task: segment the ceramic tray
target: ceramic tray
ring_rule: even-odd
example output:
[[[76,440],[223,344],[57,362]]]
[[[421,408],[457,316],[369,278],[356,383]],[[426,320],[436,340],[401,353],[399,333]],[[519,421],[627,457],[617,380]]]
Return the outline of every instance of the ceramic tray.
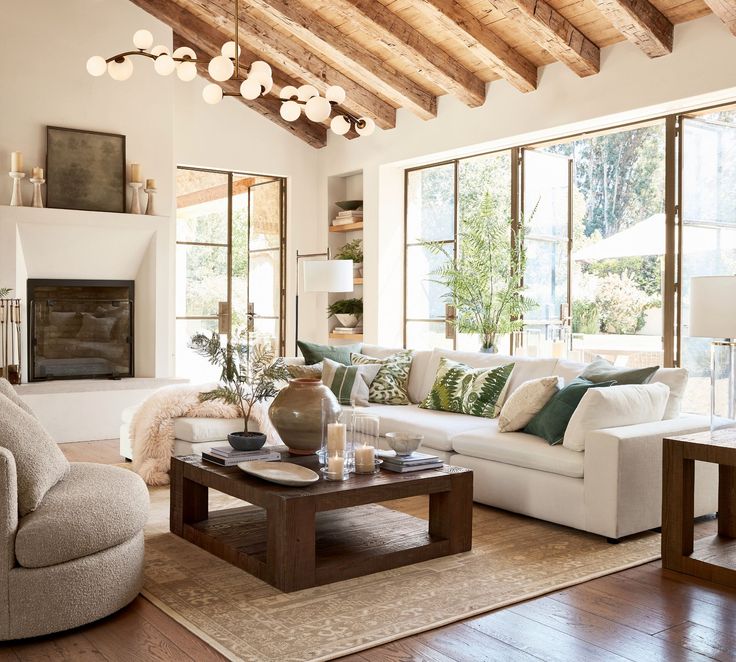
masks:
[[[252,461],[239,463],[237,466],[246,473],[274,483],[291,486],[301,486],[313,483],[319,481],[319,475],[310,469],[302,466],[286,462]]]

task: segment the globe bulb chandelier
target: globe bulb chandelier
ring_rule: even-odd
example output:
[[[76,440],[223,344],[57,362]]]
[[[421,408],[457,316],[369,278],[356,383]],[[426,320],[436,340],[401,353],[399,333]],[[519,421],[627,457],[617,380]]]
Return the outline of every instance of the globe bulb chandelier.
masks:
[[[271,68],[268,63],[258,60],[252,62],[248,68],[242,68],[240,62],[241,49],[239,43],[239,0],[235,0],[235,22],[234,39],[223,44],[220,54],[211,59],[207,68],[210,77],[214,82],[207,84],[202,91],[203,101],[214,106],[225,97],[239,97],[250,101],[272,94],[274,85]],[[313,85],[306,84],[299,87],[285,85],[277,95],[281,102],[280,115],[284,121],[293,122],[299,119],[303,112],[307,119],[316,123],[328,122],[331,129],[336,135],[346,135],[352,128],[360,136],[371,135],[375,129],[375,121],[367,117],[358,117],[341,107],[346,98],[346,92],[341,86],[328,86],[323,97]],[[125,81],[131,77],[134,71],[132,56],[142,56],[153,60],[155,72],[166,77],[176,71],[178,78],[186,82],[193,80],[197,74],[197,55],[190,47],[179,47],[172,52],[164,45],[153,46],[154,38],[150,31],[142,29],[135,32],[133,36],[134,50],[123,52],[106,59],[97,55],[90,57],[86,66],[89,74],[96,77],[108,73],[115,81]],[[219,83],[240,82],[238,92],[225,91]],[[329,120],[335,110],[336,114]]]

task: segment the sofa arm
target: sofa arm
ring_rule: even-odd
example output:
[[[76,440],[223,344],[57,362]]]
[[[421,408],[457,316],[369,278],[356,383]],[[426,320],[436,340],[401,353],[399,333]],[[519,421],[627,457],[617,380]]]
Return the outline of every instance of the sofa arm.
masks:
[[[9,583],[9,572],[15,564],[15,537],[18,525],[17,481],[15,458],[10,451],[0,446],[0,529],[0,586],[7,587]],[[10,631],[10,619],[7,591],[2,591],[0,597],[0,640],[8,640]]]
[[[701,416],[686,416],[681,418],[587,432],[586,436],[584,464],[584,494],[586,530],[613,538],[618,538],[661,526],[662,480],[662,441],[664,437],[700,432],[709,428],[709,419]],[[696,516],[717,511],[717,466],[696,462],[696,495],[695,504]]]

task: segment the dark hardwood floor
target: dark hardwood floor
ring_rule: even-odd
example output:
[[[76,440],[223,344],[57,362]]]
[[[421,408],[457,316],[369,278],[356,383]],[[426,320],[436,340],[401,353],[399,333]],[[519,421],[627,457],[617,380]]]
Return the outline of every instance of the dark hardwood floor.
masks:
[[[736,661],[736,590],[665,571],[655,562],[575,586],[546,596],[391,643],[342,659],[351,662],[393,662],[418,660],[432,662],[549,660],[564,662],[599,660],[630,660],[635,662],[709,660]],[[0,660],[29,661],[53,660],[118,662],[123,661],[193,660],[207,662],[224,658],[141,596],[124,610],[102,621],[65,634],[16,643],[0,648]],[[116,440],[62,445],[64,452],[71,461],[119,462]],[[713,522],[698,523],[699,530],[714,528]]]

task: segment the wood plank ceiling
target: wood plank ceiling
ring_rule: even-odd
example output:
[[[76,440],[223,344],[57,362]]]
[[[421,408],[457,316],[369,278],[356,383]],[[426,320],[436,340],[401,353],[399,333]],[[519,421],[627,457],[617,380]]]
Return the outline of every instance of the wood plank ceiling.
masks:
[[[673,49],[673,25],[714,12],[736,35],[736,0],[240,0],[240,24],[241,62],[246,66],[256,59],[267,61],[273,68],[274,88],[272,95],[253,101],[241,101],[316,148],[326,145],[327,124],[316,124],[303,117],[295,123],[284,122],[279,115],[278,91],[285,85],[313,84],[322,94],[328,85],[340,85],[348,92],[344,108],[357,116],[371,116],[383,130],[395,127],[396,109],[403,108],[425,120],[437,115],[437,97],[449,93],[471,108],[484,104],[487,84],[503,78],[523,94],[537,88],[538,68],[559,60],[580,77],[595,75],[600,69],[600,48],[628,39],[650,58],[667,55]],[[175,45],[188,45],[198,53],[198,73],[207,78],[206,64],[234,34],[235,0],[130,0],[174,29]],[[229,91],[237,91],[237,82],[222,84]]]

